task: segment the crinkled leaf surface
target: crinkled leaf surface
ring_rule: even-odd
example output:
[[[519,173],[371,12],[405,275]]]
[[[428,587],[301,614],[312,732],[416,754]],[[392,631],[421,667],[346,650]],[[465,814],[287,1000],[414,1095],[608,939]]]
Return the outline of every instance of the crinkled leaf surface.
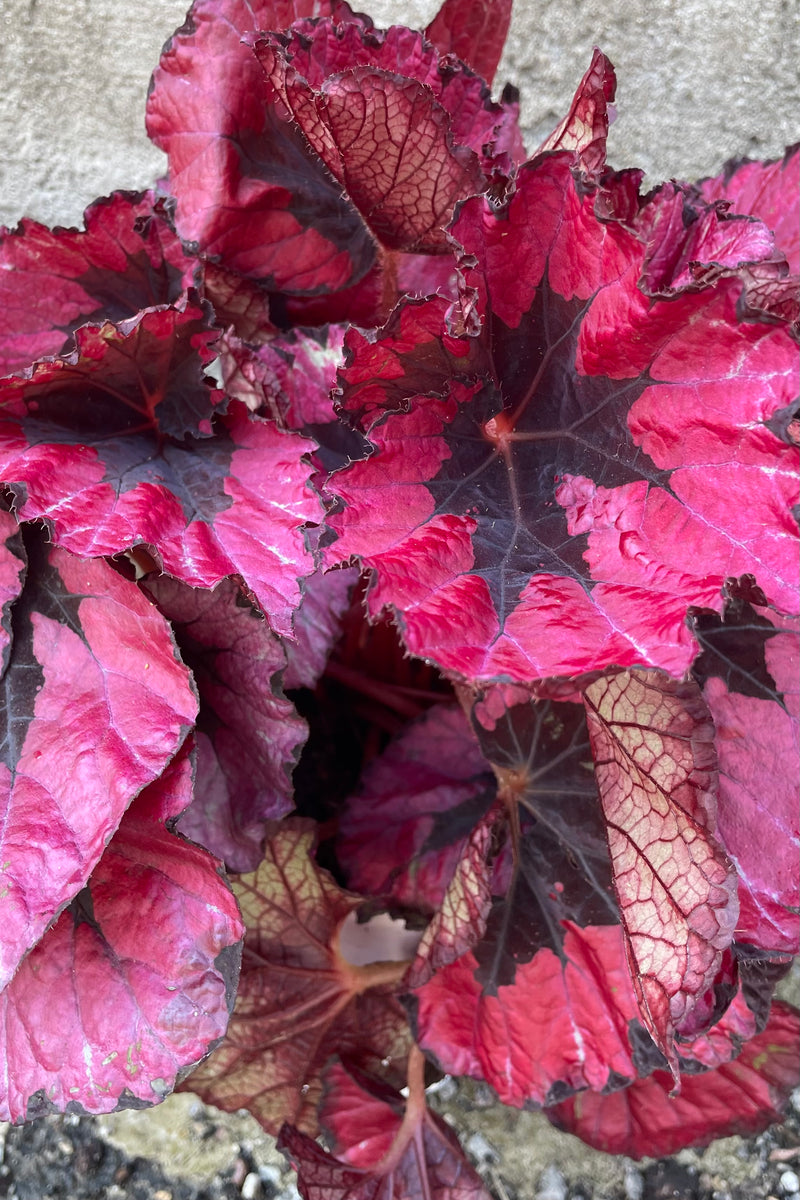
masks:
[[[350,13],[344,4],[313,0],[196,0],[185,25],[170,39],[154,75],[147,110],[147,129],[152,140],[168,154],[170,187],[177,199],[176,224],[182,237],[229,267],[280,288],[313,295],[345,287],[363,276],[373,263],[375,247],[361,219],[316,157],[310,153],[300,131],[280,117],[258,61],[241,39],[248,31],[284,29],[299,17]]]
[[[738,1058],[708,1073],[684,1077],[680,1097],[669,1096],[670,1078],[663,1071],[607,1096],[584,1092],[549,1109],[547,1114],[556,1125],[603,1151],[635,1157],[671,1155],[690,1145],[704,1146],[716,1138],[734,1135],[751,1136],[782,1118],[788,1098],[800,1080],[800,1028],[797,1011],[788,1004],[776,1003],[766,1029],[746,1044]]]
[[[702,180],[699,185],[705,199],[712,201],[721,200],[729,203],[733,212],[758,217],[774,234],[777,245],[785,256],[790,269],[795,276],[800,272],[800,233],[797,220],[797,198],[800,185],[800,143],[788,148],[783,158],[768,162],[761,162],[744,159],[728,162],[719,176]]]
[[[473,827],[480,821],[495,797],[495,781],[460,708],[439,704],[412,725],[367,770],[358,793],[348,800],[340,818],[336,852],[350,887],[363,894],[391,897],[395,902],[430,912],[439,906]]]
[[[518,965],[528,961],[545,946],[564,959],[564,919],[582,926],[616,924],[620,917],[612,891],[609,858],[593,772],[586,720],[580,705],[541,698],[511,704],[498,715],[490,715],[491,699],[482,696],[473,708],[472,719],[483,753],[491,763],[499,782],[499,797],[509,814],[504,840],[498,828],[494,841],[504,843],[493,869],[492,889],[494,900],[485,936],[474,952],[480,964],[478,979],[493,994],[499,986],[513,983]]]
[[[410,1008],[417,1043],[445,1072],[482,1078],[494,1088],[502,1102],[519,1107],[552,1103],[575,1091],[589,1086],[601,1090],[635,1078],[636,1071],[628,1034],[629,1023],[639,1014],[625,960],[621,926],[617,925],[579,927],[567,921],[561,931],[563,961],[550,948],[543,948],[532,959],[517,966],[513,983],[488,990],[477,980],[478,963],[472,952],[440,970],[425,985],[412,993]]]
[[[63,352],[71,340],[69,335],[80,325],[92,321],[121,321],[134,316],[142,309],[173,303],[194,280],[200,264],[185,252],[152,193],[117,192],[97,201],[84,212],[84,230],[56,228],[52,230],[34,221],[23,220],[15,231],[0,237],[0,376],[24,369],[40,357]]]
[[[312,468],[302,458],[315,444],[250,415],[234,403],[212,436],[212,417],[223,395],[202,374],[218,332],[208,327],[206,309],[188,304],[184,312],[171,308],[150,310],[122,325],[85,326],[76,333],[77,348],[72,354],[37,364],[26,378],[11,378],[0,383],[0,478],[12,489],[20,519],[45,518],[58,545],[84,556],[119,553],[141,543],[153,547],[167,572],[194,586],[211,587],[229,574],[240,574],[277,631],[291,633],[291,612],[300,600],[299,579],[314,568],[302,534],[303,523],[318,516],[320,507],[307,485]]]
[[[798,656],[798,631],[764,606],[764,598],[745,582],[729,588],[723,617],[709,610],[692,611],[692,625],[703,649],[693,668],[715,723],[720,772],[719,835],[736,866],[739,882],[740,915],[737,924],[737,939],[763,950],[797,954],[800,930],[797,858],[800,834],[796,781],[800,772],[800,742],[797,670]]]
[[[477,263],[464,262],[483,326],[466,361],[450,354],[450,390],[429,392],[430,334],[420,343],[423,368],[418,377],[414,350],[407,348],[386,385],[385,414],[372,417],[373,456],[340,472],[331,480],[341,508],[329,521],[339,540],[329,550],[332,562],[357,556],[376,572],[370,610],[397,609],[409,650],[472,678],[509,677],[522,680],[644,662],[681,674],[695,651],[684,620],[689,604],[715,605],[725,577],[752,571],[772,603],[795,608],[797,531],[789,512],[798,488],[792,452],[766,425],[795,396],[797,359],[790,336],[768,324],[739,324],[735,306],[741,286],[733,277],[667,301],[649,301],[637,287],[646,247],[617,222],[596,219],[592,191],[579,190],[572,175],[573,156],[547,153],[520,170],[515,191],[500,211],[478,197],[464,203],[450,231]],[[351,396],[345,380],[343,408],[363,413],[364,383]],[[381,378],[373,376],[372,411],[378,411]],[[439,334],[439,354],[448,354],[444,321]]]
[[[278,1145],[287,1152],[298,1171],[298,1185],[305,1200],[488,1200],[488,1193],[464,1154],[456,1137],[444,1121],[424,1107],[410,1118],[399,1094],[335,1063],[326,1074],[326,1096],[320,1117],[333,1135],[338,1159],[296,1129],[284,1126]],[[389,1153],[382,1161],[381,1151]]]
[[[716,840],[716,763],[713,722],[695,683],[678,683],[658,670],[613,674],[590,683],[584,696],[598,788],[606,824],[611,862],[633,982],[646,1026],[678,1078],[674,1041],[676,1032],[689,1037],[704,1031],[714,1012],[713,984],[721,966],[723,953],[732,941],[738,914],[735,871]]]
[[[2,612],[0,619],[0,678],[7,667],[12,644],[12,629],[13,607],[19,596],[23,586],[27,565],[27,557],[22,540],[21,530],[13,516],[0,507],[0,580],[0,605]]]
[[[30,564],[25,588],[13,611],[13,649],[2,683],[3,759],[2,833],[1,837],[3,938],[0,954],[0,983],[7,985],[24,956],[63,908],[81,890],[132,799],[161,774],[182,743],[198,712],[190,674],[179,658],[167,623],[136,587],[99,560],[82,561],[33,537],[29,543]]]
[[[512,6],[511,0],[445,0],[440,9],[425,31],[425,37],[435,45],[440,54],[454,54],[491,84],[498,66],[509,28]]]
[[[611,117],[609,109],[616,92],[616,79],[613,67],[605,55],[595,48],[591,64],[578,87],[567,115],[554,131],[539,148],[538,153],[545,151],[568,150],[574,155],[581,169],[589,175],[602,171],[605,166],[606,140]]]
[[[200,696],[200,710],[194,736],[197,744],[197,777],[192,805],[180,821],[179,831],[224,860],[229,871],[253,871],[261,860],[266,823],[285,815],[293,808],[291,773],[307,735],[307,727],[280,686],[287,659],[280,641],[231,580],[222,581],[213,591],[194,589],[164,576],[143,585],[170,622],[184,661],[191,670]]]
[[[255,41],[255,51],[271,84],[315,152],[338,180],[381,244],[393,250],[441,252],[448,248],[442,229],[449,221],[456,201],[481,190],[485,181],[480,161],[472,146],[489,142],[507,114],[492,102],[483,83],[464,69],[441,69],[437,53],[418,35],[397,25],[381,36],[353,24],[341,26],[319,21],[302,40],[298,29],[291,39],[268,38]]]
[[[230,1112],[246,1106],[266,1129],[276,1134],[285,1120],[311,1133],[316,1132],[322,1068],[333,1053],[351,1055],[356,1064],[400,1085],[409,1038],[404,1013],[391,993],[405,966],[401,963],[389,962],[358,968],[345,961],[338,949],[338,937],[345,919],[362,904],[361,898],[342,891],[312,859],[313,828],[308,821],[284,820],[267,842],[263,862],[254,874],[241,877],[233,883],[247,929],[238,996],[226,1039],[210,1059],[193,1074],[186,1086],[209,1102]]]
[[[20,1122],[50,1111],[104,1112],[159,1103],[179,1078],[223,1036],[235,991],[243,929],[233,895],[218,873],[218,863],[200,848],[172,834],[165,825],[191,801],[192,767],[184,753],[133,802],[86,886],[27,957],[1,995],[0,1050],[5,1065],[0,1106],[2,1119]]]

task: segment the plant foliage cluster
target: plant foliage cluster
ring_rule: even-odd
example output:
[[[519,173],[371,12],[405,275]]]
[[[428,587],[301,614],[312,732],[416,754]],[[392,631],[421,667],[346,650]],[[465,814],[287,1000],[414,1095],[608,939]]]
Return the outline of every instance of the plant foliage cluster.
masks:
[[[642,191],[640,171],[610,169],[605,154],[615,72],[597,50],[562,123],[532,155],[522,148],[515,91],[489,91],[510,18],[510,0],[448,0],[426,31],[380,29],[339,0],[196,0],[154,72],[146,121],[170,168],[157,191],[98,199],[77,231],[25,221],[0,239],[0,426],[3,758],[0,1116],[17,1123],[49,1111],[101,1112],[155,1103],[180,1083],[225,1109],[249,1108],[292,1156],[304,1195],[319,1200],[476,1200],[487,1195],[449,1128],[426,1108],[425,1089],[437,1070],[483,1079],[506,1105],[543,1108],[555,1123],[607,1151],[656,1155],[776,1121],[797,1078],[798,1012],[772,996],[798,948],[798,588],[797,523],[798,148],[774,162],[732,161],[719,177]]]

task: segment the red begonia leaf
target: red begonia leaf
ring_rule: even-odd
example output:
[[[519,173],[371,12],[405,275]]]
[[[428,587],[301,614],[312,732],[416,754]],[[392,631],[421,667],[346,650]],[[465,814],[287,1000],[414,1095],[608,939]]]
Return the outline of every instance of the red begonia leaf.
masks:
[[[258,61],[241,37],[249,31],[287,28],[298,17],[331,13],[333,5],[321,0],[196,0],[184,25],[167,44],[153,78],[147,112],[149,137],[169,156],[169,187],[177,198],[176,227],[183,238],[231,268],[280,288],[310,294],[343,288],[363,276],[373,263],[375,247],[360,217],[314,155],[310,154],[300,131],[280,117]],[[350,12],[337,0],[336,12]]]
[[[298,1187],[305,1200],[489,1200],[489,1195],[476,1172],[468,1162],[452,1129],[423,1104],[417,1106],[362,1074],[334,1063],[326,1073],[326,1094],[320,1117],[334,1135],[337,1158],[323,1150],[315,1141],[290,1126],[282,1128],[278,1147],[286,1151],[298,1172]]]
[[[144,587],[171,624],[184,661],[191,670],[200,695],[200,710],[195,732],[198,766],[193,803],[179,823],[179,831],[223,860],[230,872],[254,871],[260,861],[267,822],[284,816],[294,808],[291,774],[307,735],[307,727],[283,692],[280,679],[286,665],[285,650],[262,616],[246,601],[233,581],[225,580],[212,591],[194,589],[166,577],[147,581]]]
[[[271,318],[270,293],[256,281],[245,277],[219,263],[203,261],[202,295],[212,304],[218,326],[232,327],[235,335],[254,345],[259,345],[274,336],[278,331]],[[220,354],[224,345],[222,338],[217,347]]]
[[[326,79],[317,93],[289,68],[272,41],[257,41],[254,48],[269,79],[313,149],[340,183],[379,241],[392,250],[435,253],[448,251],[444,231],[457,201],[484,188],[485,178],[478,158],[470,148],[453,144],[449,114],[423,83],[368,66],[357,66]]]
[[[796,276],[800,271],[800,226],[797,220],[797,198],[800,185],[800,143],[788,148],[783,158],[768,162],[746,160],[732,160],[726,164],[720,175],[700,181],[698,186],[704,198],[711,202],[719,200],[727,202],[734,213],[751,215],[762,220],[775,236],[776,244],[785,256],[790,269]]]
[[[372,614],[388,606],[397,612],[409,650],[464,676],[526,680],[645,663],[681,674],[696,649],[684,620],[689,605],[715,606],[725,577],[752,571],[771,601],[791,612],[796,605],[795,529],[790,510],[798,488],[792,452],[766,425],[796,394],[797,353],[787,333],[766,323],[738,323],[735,307],[742,284],[733,277],[668,301],[649,301],[637,287],[646,247],[618,222],[597,220],[592,192],[579,189],[572,176],[573,156],[560,151],[542,156],[520,170],[514,192],[501,210],[478,197],[464,202],[450,231],[466,250],[463,273],[476,292],[482,327],[465,362],[447,349],[447,325],[420,341],[418,378],[413,346],[405,349],[386,385],[385,416],[379,413],[381,377],[343,388],[343,407],[359,416],[370,388],[372,457],[335,474],[330,486],[340,505],[328,522],[339,539],[328,551],[332,563],[357,557],[376,574],[369,597]],[[433,395],[429,383],[432,339],[440,357],[450,357],[450,391]]]
[[[614,99],[616,87],[616,79],[612,63],[596,48],[591,63],[577,89],[567,116],[539,148],[537,154],[547,151],[567,150],[573,154],[580,169],[588,175],[597,175],[605,169],[606,142],[611,116],[609,108]]]
[[[740,585],[728,588],[724,617],[704,609],[691,612],[692,627],[704,649],[693,666],[715,724],[720,773],[718,817],[720,837],[735,864],[739,880],[740,915],[737,924],[737,939],[761,950],[795,955],[800,947],[800,884],[796,867],[800,832],[796,782],[800,769],[800,713],[798,709],[798,631],[771,621],[763,597]]]
[[[735,872],[715,838],[717,769],[713,723],[696,683],[679,683],[658,670],[614,674],[591,683],[584,694],[597,783],[605,818],[613,873],[633,982],[645,1026],[669,1062],[677,1083],[676,1033],[689,1037],[703,1032],[715,1014],[713,985],[734,932],[738,913]]]
[[[88,884],[27,957],[1,996],[0,1048],[5,1066],[0,1104],[1,1119],[19,1122],[53,1111],[100,1113],[157,1103],[174,1088],[176,1081],[224,1035],[235,991],[243,929],[233,894],[217,873],[218,864],[207,853],[171,833],[165,825],[191,801],[192,771],[190,759],[183,753],[133,803],[92,874]]]
[[[625,960],[622,931],[619,925],[579,927],[567,921],[561,931],[564,960],[547,947],[517,966],[514,982],[489,991],[477,980],[478,963],[472,952],[440,970],[425,985],[411,993],[409,1003],[415,1037],[421,1048],[446,1072],[482,1078],[494,1088],[501,1102],[519,1107],[552,1103],[578,1089],[615,1087],[637,1075],[627,1028],[639,1013]]]
[[[223,395],[203,378],[203,365],[214,355],[208,346],[219,334],[206,325],[205,310],[189,304],[184,312],[169,308],[145,311],[127,324],[84,327],[76,332],[77,349],[71,355],[38,363],[27,378],[10,378],[0,383],[0,478],[12,490],[20,519],[45,519],[57,544],[83,556],[115,554],[142,543],[153,547],[165,571],[194,586],[211,587],[230,574],[240,575],[279,633],[291,633],[291,613],[300,600],[299,579],[313,570],[313,559],[305,545],[302,525],[319,517],[320,505],[307,484],[313,468],[302,458],[315,444],[294,434],[284,433],[232,403],[227,417],[217,417],[216,436],[212,436],[212,417]]]
[[[223,386],[227,394],[242,400],[253,412],[263,408],[285,427],[299,431],[331,422],[334,418],[331,394],[343,356],[344,326],[330,326],[324,329],[309,331],[297,329],[273,337],[263,345],[255,347],[237,338],[225,337],[222,341]]]
[[[313,149],[345,186],[348,194],[384,245],[409,251],[416,242],[426,252],[444,251],[446,242],[435,231],[445,177],[454,171],[453,156],[470,170],[465,185],[483,181],[477,163],[463,151],[473,150],[485,172],[508,170],[525,156],[517,125],[518,110],[515,102],[494,103],[484,80],[451,58],[442,59],[435,47],[419,33],[397,25],[383,32],[350,23],[298,22],[287,35],[255,40],[255,49],[278,96],[298,124]],[[378,135],[380,155],[390,164],[400,154],[398,170],[369,167],[370,130]],[[357,98],[359,80],[369,81],[360,104],[352,99],[347,117],[334,98],[342,92]],[[395,218],[376,226],[371,206],[377,196]],[[404,129],[400,107],[403,89],[407,91],[414,111],[409,125]],[[386,98],[384,117],[382,100],[369,94],[379,78]],[[429,137],[427,178],[419,162]],[[459,171],[446,186],[453,194],[449,217],[458,194],[454,187]],[[430,221],[420,242],[425,211]],[[426,102],[413,84],[418,84],[433,106]]]
[[[734,1135],[751,1136],[782,1119],[790,1092],[800,1083],[800,1027],[797,1011],[785,1003],[776,1004],[766,1029],[746,1044],[737,1060],[704,1074],[684,1077],[680,1097],[669,1096],[670,1077],[661,1072],[607,1096],[584,1092],[547,1110],[553,1123],[605,1152],[635,1157],[671,1155],[688,1146],[705,1146],[716,1138]]]
[[[0,622],[0,680],[8,664],[12,643],[12,633],[13,607],[21,592],[27,567],[27,557],[23,543],[20,529],[14,517],[8,512],[0,507],[0,600],[2,615]]]
[[[339,821],[337,854],[349,886],[361,894],[390,897],[397,903],[430,912],[440,905],[473,827],[481,820],[495,797],[495,781],[460,708],[439,704],[413,724],[368,767],[358,793],[347,801]]]
[[[302,600],[294,618],[294,640],[286,645],[287,665],[283,684],[287,689],[315,687],[323,673],[330,653],[341,632],[343,617],[349,608],[352,593],[358,581],[358,571],[352,568],[325,573],[316,572],[305,581]]]
[[[497,854],[492,883],[493,902],[484,937],[473,952],[479,964],[478,980],[490,993],[513,982],[520,963],[528,962],[544,947],[564,959],[565,920],[581,926],[618,924],[620,917],[612,886],[607,842],[592,768],[590,743],[583,705],[540,698],[512,704],[499,717],[489,718],[485,697],[473,711],[473,725],[485,757],[491,762],[499,784],[498,794],[510,815],[503,853]],[[501,841],[499,828],[494,833],[495,842]]]
[[[186,254],[152,193],[117,192],[97,201],[84,212],[85,229],[50,229],[30,219],[22,221],[16,230],[0,237],[0,376],[24,369],[40,357],[61,353],[70,345],[72,331],[86,322],[102,320],[117,322],[134,316],[142,309],[175,302],[185,288],[196,282],[198,260]]]
[[[425,31],[426,37],[442,55],[452,54],[459,58],[491,84],[498,66],[507,35],[511,17],[512,0],[444,0],[442,6]]]
[[[246,1106],[266,1129],[276,1134],[285,1120],[311,1133],[316,1132],[322,1068],[334,1052],[351,1056],[356,1064],[401,1084],[409,1034],[403,1011],[391,993],[406,967],[403,962],[387,962],[358,967],[345,960],[338,946],[343,923],[363,902],[361,898],[342,891],[312,859],[313,833],[310,822],[285,819],[266,843],[265,858],[256,872],[233,882],[247,929],[237,1001],[225,1040],[217,1051],[192,1076],[185,1086],[228,1112]]]
[[[487,921],[492,908],[490,854],[497,813],[491,810],[475,827],[467,838],[439,906],[427,926],[417,948],[415,958],[404,979],[406,987],[415,988],[427,982],[435,972],[472,950],[485,933]]]
[[[84,561],[30,539],[27,583],[13,613],[14,640],[10,661],[2,681],[3,755],[2,843],[4,928],[0,958],[0,986],[8,984],[21,960],[70,900],[81,890],[133,797],[160,775],[180,746],[197,713],[197,705],[189,672],[179,659],[167,623],[137,589],[101,560]]]

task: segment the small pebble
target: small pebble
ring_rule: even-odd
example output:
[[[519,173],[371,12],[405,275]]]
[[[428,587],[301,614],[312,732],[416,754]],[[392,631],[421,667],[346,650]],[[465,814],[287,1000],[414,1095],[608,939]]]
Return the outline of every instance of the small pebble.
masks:
[[[624,1184],[626,1200],[642,1200],[644,1193],[644,1178],[640,1171],[632,1166],[626,1166],[624,1177]]]
[[[260,1175],[254,1172],[250,1172],[246,1176],[241,1185],[241,1194],[244,1200],[258,1200],[262,1192]]]
[[[469,1155],[480,1164],[495,1163],[499,1162],[499,1156],[496,1150],[480,1132],[474,1132],[468,1139],[464,1145]]]
[[[277,1189],[281,1187],[281,1173],[278,1167],[273,1164],[265,1164],[258,1167],[259,1175],[262,1183]]]
[[[567,1200],[568,1192],[568,1187],[565,1177],[555,1166],[548,1166],[541,1174],[535,1200]]]
[[[796,1193],[800,1188],[800,1178],[797,1173],[791,1170],[786,1170],[780,1175],[779,1184],[784,1193]]]

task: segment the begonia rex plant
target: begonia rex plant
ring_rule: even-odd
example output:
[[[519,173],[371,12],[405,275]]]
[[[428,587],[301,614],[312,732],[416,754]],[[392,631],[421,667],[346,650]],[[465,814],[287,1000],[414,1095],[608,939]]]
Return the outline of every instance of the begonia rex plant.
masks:
[[[148,134],[167,154],[168,174],[156,190],[96,200],[79,231],[25,222],[0,238],[0,455],[4,645],[0,1117],[19,1123],[50,1111],[99,1113],[154,1104],[179,1085],[226,1109],[248,1108],[289,1154],[308,1200],[478,1200],[488,1195],[449,1127],[426,1106],[426,1086],[444,1071],[485,1081],[506,1105],[543,1108],[555,1124],[610,1152],[656,1156],[777,1121],[798,1078],[798,1011],[772,996],[798,949],[798,379],[800,150],[771,163],[733,161],[718,177],[641,191],[641,172],[608,167],[605,150],[615,71],[597,50],[559,127],[530,155],[522,146],[515,90],[490,91],[510,17],[510,0],[448,0],[427,30],[381,29],[339,0],[196,0],[156,66],[147,107]]]

